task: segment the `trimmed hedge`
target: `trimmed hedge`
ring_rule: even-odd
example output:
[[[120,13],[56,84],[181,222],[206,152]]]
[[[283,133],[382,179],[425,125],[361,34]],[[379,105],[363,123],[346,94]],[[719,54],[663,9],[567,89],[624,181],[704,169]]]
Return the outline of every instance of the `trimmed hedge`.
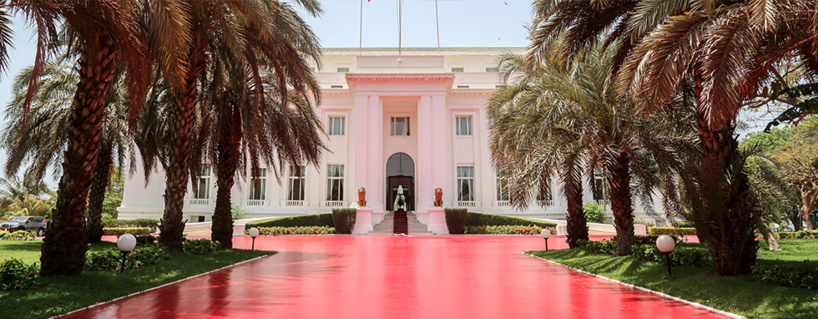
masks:
[[[465,233],[470,234],[501,234],[524,235],[541,235],[542,228],[535,226],[499,225],[501,226],[465,226]],[[553,235],[557,231],[553,228],[549,228],[549,229]]]
[[[159,219],[140,219],[130,220],[108,219],[104,219],[102,222],[104,228],[140,228],[145,227],[150,228],[154,233],[157,228],[157,224],[160,222]]]
[[[32,240],[36,239],[37,233],[33,231],[30,232],[22,230],[18,230],[20,231],[11,232],[5,231],[0,231],[0,239],[7,239],[28,240]]]
[[[325,234],[331,234],[335,233],[335,229],[331,227],[317,226],[306,226],[302,227],[263,227],[259,228],[259,234],[262,235],[274,236],[279,235],[302,235]],[[245,230],[245,234],[249,236],[249,230]]]
[[[357,212],[357,209],[353,208],[332,208],[332,214],[333,222],[335,226],[335,231],[340,234],[351,234],[355,224]]]
[[[556,227],[556,223],[520,217],[509,216],[468,212],[465,226],[536,226],[542,228],[547,228]]]
[[[444,210],[447,227],[450,234],[463,234],[464,232],[468,217],[467,218],[468,213],[466,208],[445,208]]]
[[[776,238],[780,239],[813,238],[818,238],[818,230],[813,231],[805,230],[807,231],[784,232],[779,232],[775,233]]]
[[[320,214],[315,214],[299,216],[283,217],[247,222],[245,228],[245,229],[267,227],[292,227],[309,226],[330,227],[334,227],[333,217],[331,213],[324,213]]]
[[[648,227],[648,234],[653,235],[696,235],[696,229],[692,227],[674,228],[676,227]]]
[[[147,235],[151,233],[151,229],[146,227],[140,227],[136,228],[103,228],[103,235],[115,235],[119,236],[124,234],[141,235]]]
[[[665,262],[665,255],[659,251],[654,242],[658,236],[654,235],[652,236],[636,236],[634,239],[634,245],[631,246],[631,257],[642,262],[661,263]],[[677,246],[670,256],[672,265],[681,266],[691,266],[702,267],[711,263],[711,256],[706,249],[699,249],[681,246]],[[582,240],[581,244],[585,250],[595,253],[610,255],[617,255],[618,246],[615,236],[609,240],[598,241],[592,241]],[[678,243],[678,237],[671,235],[675,239]]]

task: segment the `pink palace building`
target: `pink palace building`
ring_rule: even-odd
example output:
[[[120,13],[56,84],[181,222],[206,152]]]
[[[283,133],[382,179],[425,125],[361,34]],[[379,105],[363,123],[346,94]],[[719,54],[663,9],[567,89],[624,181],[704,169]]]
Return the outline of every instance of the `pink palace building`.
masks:
[[[358,199],[357,189],[366,188],[367,207],[372,210],[374,224],[385,211],[390,211],[398,186],[403,186],[408,203],[408,210],[416,213],[420,221],[428,224],[428,211],[433,205],[435,187],[443,190],[443,207],[465,207],[470,211],[563,220],[567,209],[556,180],[551,189],[542,190],[538,199],[525,211],[514,210],[509,204],[507,190],[492,163],[488,146],[489,128],[485,106],[497,87],[504,84],[497,67],[499,55],[510,52],[524,54],[525,48],[427,48],[404,49],[399,53],[397,49],[325,49],[321,62],[313,64],[322,92],[322,104],[317,106],[326,132],[329,151],[324,154],[319,167],[288,167],[278,183],[273,173],[262,168],[238,182],[232,193],[234,202],[243,208],[247,217],[273,217],[328,212],[333,208],[354,206]],[[161,171],[151,176],[149,184],[145,185],[144,172],[140,169],[126,179],[122,204],[118,211],[122,219],[160,217],[163,210],[164,175]],[[209,221],[215,206],[215,175],[211,166],[205,163],[199,171],[197,192],[189,191],[184,212],[190,222]],[[635,207],[636,219],[664,224],[663,217],[646,213],[642,207]],[[591,194],[586,191],[585,202],[594,200],[604,203],[604,193]],[[601,179],[596,177],[592,181],[601,185]],[[662,211],[656,203],[655,211]]]

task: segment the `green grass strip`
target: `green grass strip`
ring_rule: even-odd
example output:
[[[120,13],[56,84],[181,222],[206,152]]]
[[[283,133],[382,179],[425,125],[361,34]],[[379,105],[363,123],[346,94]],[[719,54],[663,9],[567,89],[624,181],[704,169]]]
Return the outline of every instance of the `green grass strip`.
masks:
[[[204,255],[196,255],[185,253],[169,253],[168,259],[157,264],[134,270],[126,270],[124,276],[120,279],[118,271],[85,271],[79,277],[43,277],[39,279],[40,287],[31,290],[15,291],[0,291],[0,305],[9,305],[3,309],[3,317],[14,318],[47,318],[67,313],[171,283],[206,273],[252,259],[270,255],[276,253],[269,251],[256,251],[233,249],[227,249]],[[104,242],[90,246],[92,250],[110,247],[116,244]],[[41,241],[32,241],[24,243],[35,246],[38,253]],[[27,262],[31,259],[30,254],[26,252]],[[18,246],[24,242],[18,242]]]

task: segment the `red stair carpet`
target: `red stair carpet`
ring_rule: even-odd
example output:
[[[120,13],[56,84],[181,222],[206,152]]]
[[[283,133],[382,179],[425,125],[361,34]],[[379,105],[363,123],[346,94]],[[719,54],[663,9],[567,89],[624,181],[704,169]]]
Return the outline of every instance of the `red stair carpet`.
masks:
[[[408,221],[406,211],[400,210],[394,213],[394,219],[393,234],[408,234]]]

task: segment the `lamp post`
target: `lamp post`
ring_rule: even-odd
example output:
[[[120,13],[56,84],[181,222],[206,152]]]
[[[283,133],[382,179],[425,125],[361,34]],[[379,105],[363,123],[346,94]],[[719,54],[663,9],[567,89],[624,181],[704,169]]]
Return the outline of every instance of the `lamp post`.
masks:
[[[657,247],[661,252],[665,254],[667,263],[668,271],[669,276],[671,276],[671,266],[669,254],[674,250],[675,246],[675,240],[671,237],[667,235],[662,235],[657,238],[656,243]]]
[[[249,230],[249,235],[251,236],[252,240],[252,245],[251,250],[254,250],[254,245],[256,237],[259,236],[259,231],[257,228],[253,228]]]
[[[122,260],[120,270],[120,276],[121,278],[124,271],[126,258],[128,253],[134,249],[136,244],[136,238],[131,234],[124,234],[119,237],[117,243],[118,248],[122,253]]]
[[[550,237],[551,233],[547,228],[543,228],[541,232],[541,235],[545,242],[546,251],[548,251],[548,238]]]

